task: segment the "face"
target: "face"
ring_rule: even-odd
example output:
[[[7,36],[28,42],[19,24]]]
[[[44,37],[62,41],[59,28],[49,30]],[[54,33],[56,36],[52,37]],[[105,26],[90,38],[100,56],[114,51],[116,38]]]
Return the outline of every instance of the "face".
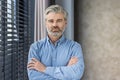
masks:
[[[53,36],[60,37],[63,33],[65,29],[67,23],[65,19],[64,18],[64,14],[62,13],[56,13],[52,12],[47,15],[46,16],[46,26],[49,37],[50,35]]]

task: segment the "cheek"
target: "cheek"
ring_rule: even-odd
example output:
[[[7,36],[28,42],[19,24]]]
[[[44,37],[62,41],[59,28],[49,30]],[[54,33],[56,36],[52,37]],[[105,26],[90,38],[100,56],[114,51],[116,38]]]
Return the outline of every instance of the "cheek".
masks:
[[[52,27],[51,26],[51,25],[47,23],[46,26],[48,28]]]
[[[53,29],[52,28],[52,26],[48,24],[47,26],[46,24],[46,28],[49,30]]]
[[[59,28],[64,29],[66,26],[66,24],[63,24],[59,26],[61,27]]]

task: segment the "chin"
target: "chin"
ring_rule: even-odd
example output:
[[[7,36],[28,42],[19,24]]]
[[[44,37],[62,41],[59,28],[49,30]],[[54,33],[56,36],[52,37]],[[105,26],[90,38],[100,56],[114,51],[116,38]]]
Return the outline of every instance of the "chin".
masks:
[[[51,35],[57,37],[59,37],[63,34],[59,33],[52,33]]]

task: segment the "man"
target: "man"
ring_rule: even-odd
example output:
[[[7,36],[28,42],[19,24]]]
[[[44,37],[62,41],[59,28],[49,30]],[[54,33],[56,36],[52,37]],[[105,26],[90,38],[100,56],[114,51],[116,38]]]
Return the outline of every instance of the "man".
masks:
[[[67,21],[67,13],[61,6],[57,5],[53,5],[49,7],[48,7],[45,12],[45,22],[48,34],[48,35],[46,38],[34,43],[31,45],[28,57],[28,66],[27,64],[29,80],[80,80],[83,74],[84,70],[84,63],[81,46],[77,42],[70,40],[66,39],[63,34],[64,31],[66,27]]]

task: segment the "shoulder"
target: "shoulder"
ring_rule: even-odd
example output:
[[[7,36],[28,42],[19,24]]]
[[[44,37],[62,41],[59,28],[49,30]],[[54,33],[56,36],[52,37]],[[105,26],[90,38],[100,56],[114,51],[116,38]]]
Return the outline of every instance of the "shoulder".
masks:
[[[43,46],[46,42],[46,38],[45,38],[43,39],[42,39],[33,43],[32,43],[30,47],[36,49],[40,48],[41,46],[42,48],[42,44]]]
[[[77,41],[66,39],[67,44],[71,45],[73,47],[81,47],[80,43],[77,42]]]

